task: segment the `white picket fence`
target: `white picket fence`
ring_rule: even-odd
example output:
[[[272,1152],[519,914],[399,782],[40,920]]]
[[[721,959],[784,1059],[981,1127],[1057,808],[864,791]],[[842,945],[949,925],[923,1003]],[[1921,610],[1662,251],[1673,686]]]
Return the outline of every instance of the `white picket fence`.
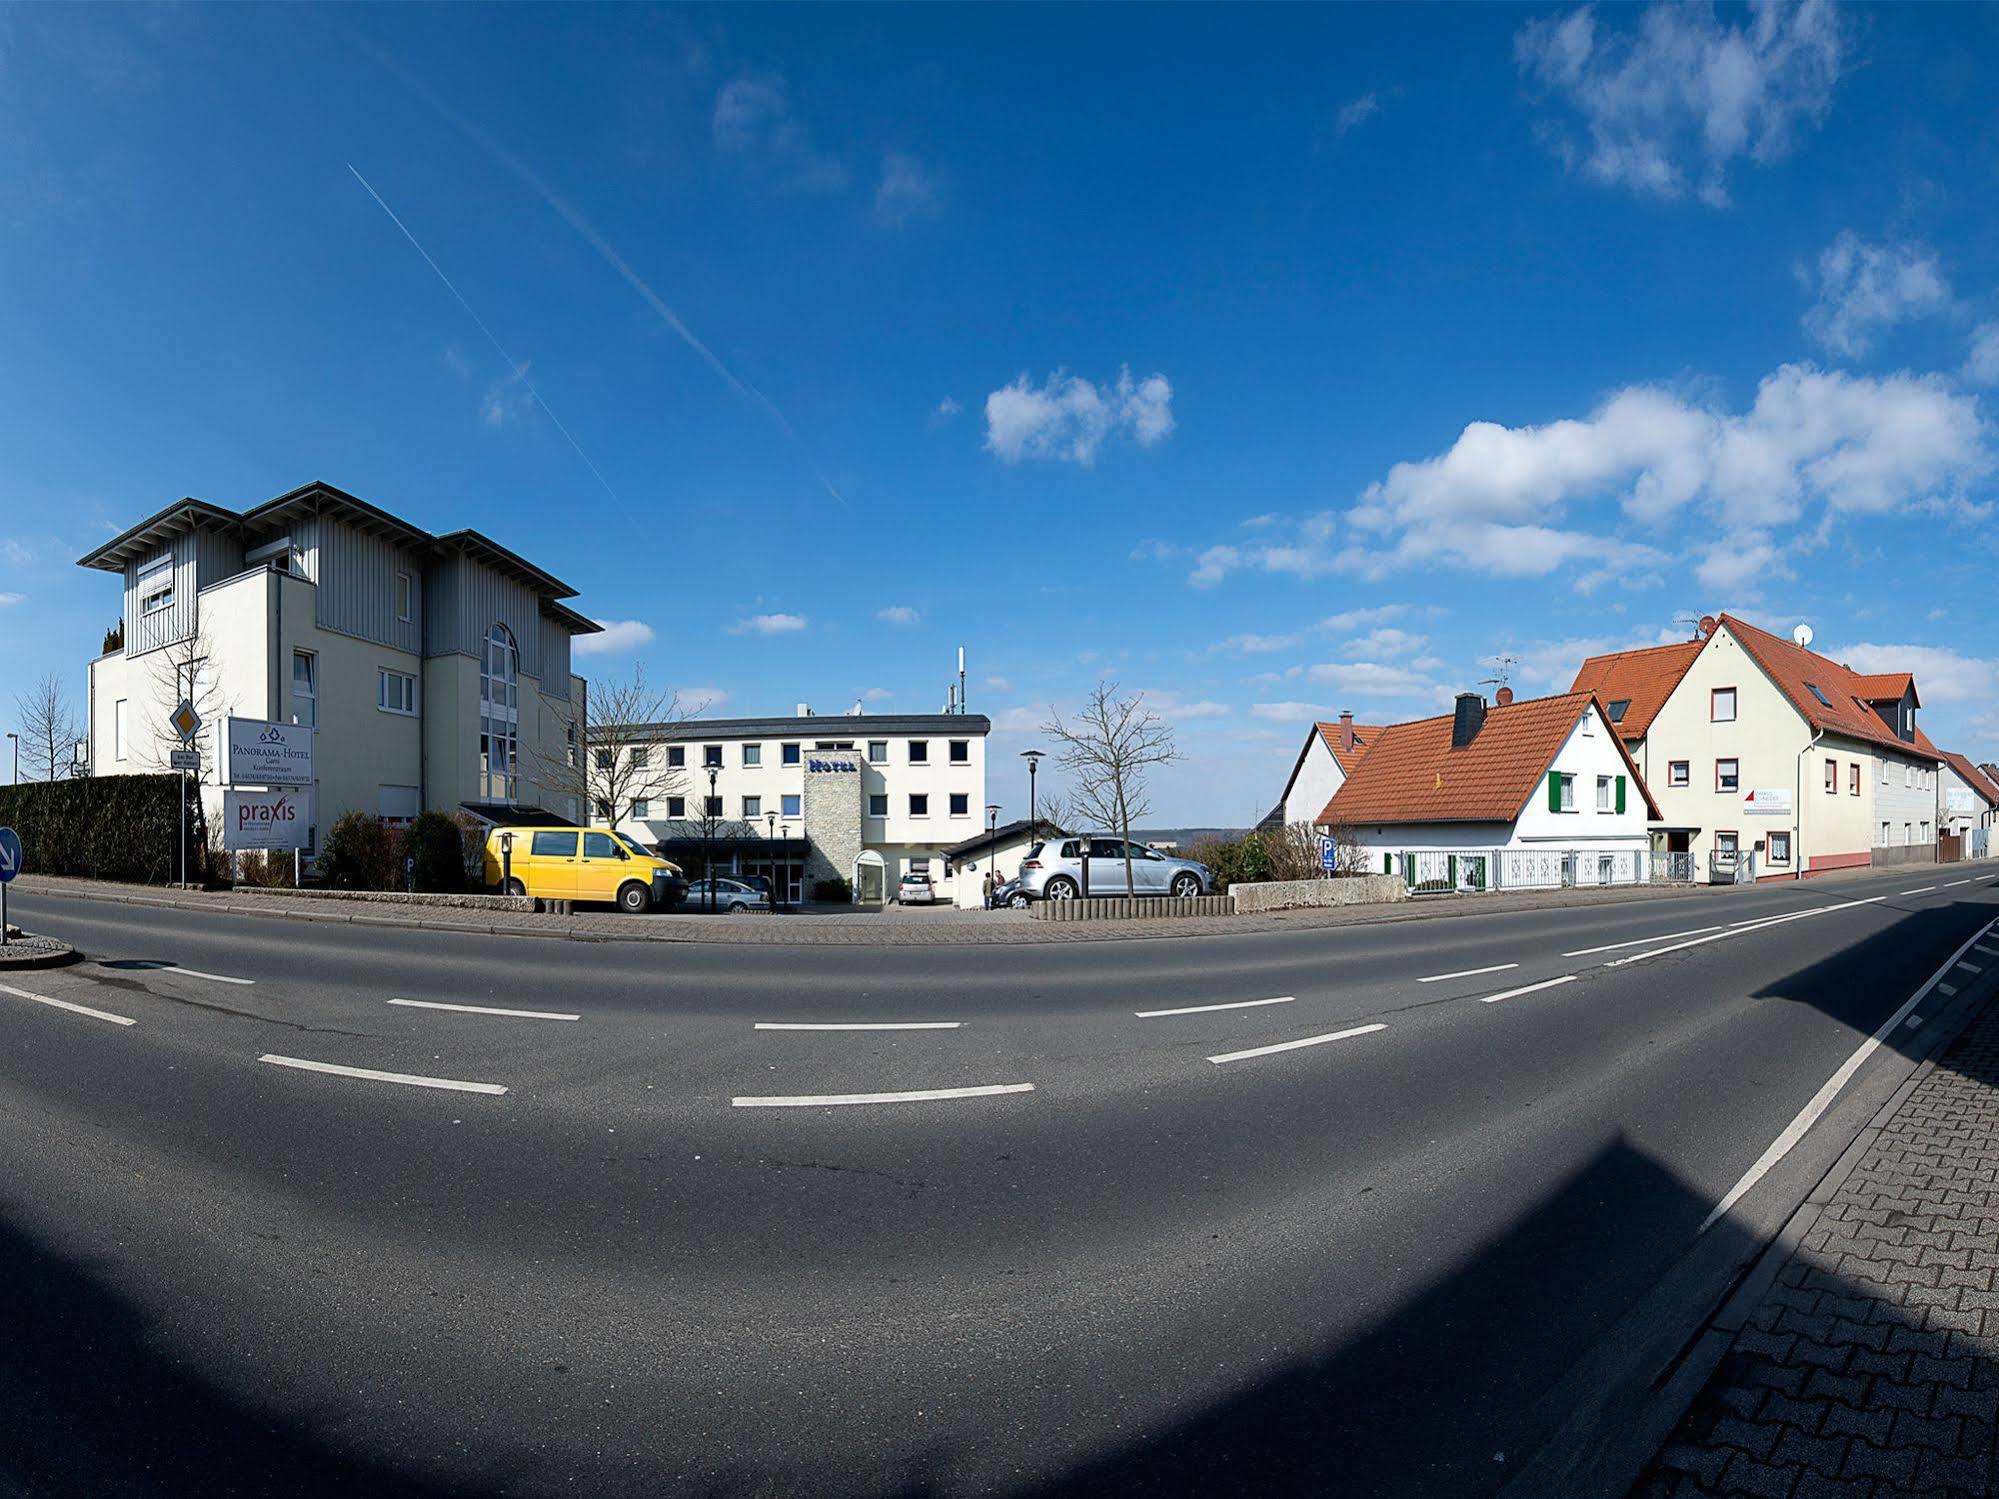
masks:
[[[1692,854],[1621,850],[1537,849],[1409,851],[1391,856],[1390,872],[1402,874],[1411,895],[1645,885],[1651,883],[1692,883],[1695,871]]]

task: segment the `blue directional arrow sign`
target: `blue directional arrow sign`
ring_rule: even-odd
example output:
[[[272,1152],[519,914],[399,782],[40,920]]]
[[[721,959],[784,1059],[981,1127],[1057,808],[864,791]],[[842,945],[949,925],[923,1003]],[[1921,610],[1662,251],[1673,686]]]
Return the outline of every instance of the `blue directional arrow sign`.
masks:
[[[21,842],[16,832],[11,827],[0,827],[0,883],[11,882],[22,868],[23,854]]]

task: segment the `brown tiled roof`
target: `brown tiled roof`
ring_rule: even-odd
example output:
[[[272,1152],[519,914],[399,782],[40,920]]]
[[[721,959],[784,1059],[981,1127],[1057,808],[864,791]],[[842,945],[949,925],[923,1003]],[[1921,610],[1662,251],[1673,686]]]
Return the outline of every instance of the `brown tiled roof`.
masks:
[[[1367,752],[1321,814],[1320,822],[1356,826],[1427,822],[1511,822],[1522,812],[1594,695],[1585,691],[1491,706],[1471,743],[1461,748],[1452,746],[1453,714],[1377,729]],[[1612,737],[1652,820],[1661,815],[1622,742]]]
[[[1337,722],[1322,722],[1315,725],[1344,775],[1351,775],[1371,740],[1381,732],[1379,726],[1354,724],[1355,746],[1351,751],[1342,749],[1341,725]]]
[[[1621,721],[1613,725],[1621,739],[1632,743],[1645,737],[1651,723],[1701,651],[1704,640],[1692,640],[1590,657],[1581,665],[1570,691],[1574,692],[1593,691],[1605,704],[1626,699],[1630,703]]]
[[[1898,701],[1915,686],[1912,673],[1854,674],[1855,695],[1868,702]],[[1920,706],[1919,696],[1916,704]]]
[[[1902,741],[1867,704],[1870,690],[1903,679],[1898,673],[1863,676],[1788,639],[1767,632],[1725,613],[1720,619],[1814,729],[1897,749],[1906,754],[1940,756],[1932,747]],[[1816,685],[1829,701],[1821,702],[1809,689]],[[1899,698],[1899,689],[1886,695]]]
[[[1999,784],[1961,754],[1941,751],[1942,757],[1961,778],[1990,805],[1999,807]]]

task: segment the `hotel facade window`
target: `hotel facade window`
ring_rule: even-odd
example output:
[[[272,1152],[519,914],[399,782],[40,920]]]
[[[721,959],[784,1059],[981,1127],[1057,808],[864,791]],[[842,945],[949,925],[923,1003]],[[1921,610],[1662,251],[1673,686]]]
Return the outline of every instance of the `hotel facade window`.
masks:
[[[479,781],[481,797],[496,801],[512,801],[515,794],[519,728],[518,693],[518,646],[510,629],[497,621],[487,631],[480,681]]]
[[[304,651],[294,651],[292,682],[292,723],[309,727],[318,727],[318,662],[315,654]]]

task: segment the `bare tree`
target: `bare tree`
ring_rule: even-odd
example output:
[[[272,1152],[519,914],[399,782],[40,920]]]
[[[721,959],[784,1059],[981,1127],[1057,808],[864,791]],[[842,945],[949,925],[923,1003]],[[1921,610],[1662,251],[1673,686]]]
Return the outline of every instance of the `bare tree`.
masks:
[[[1067,800],[1062,794],[1051,788],[1039,792],[1037,797],[1036,815],[1040,820],[1066,831],[1071,826],[1071,816]]]
[[[1147,782],[1151,769],[1179,758],[1170,726],[1144,706],[1144,693],[1121,698],[1117,682],[1100,679],[1075,717],[1066,721],[1054,707],[1042,730],[1060,745],[1056,762],[1068,773],[1075,814],[1092,825],[1111,828],[1122,840],[1128,897],[1136,893],[1129,844],[1131,822],[1151,812]]]
[[[152,769],[166,769],[169,752],[183,747],[179,736],[169,721],[182,698],[190,702],[203,722],[195,742],[202,755],[202,779],[211,784],[220,784],[216,747],[223,742],[224,720],[234,709],[234,701],[213,668],[214,654],[212,637],[204,621],[190,635],[150,653],[150,693],[154,708],[154,749],[150,758]]]
[[[536,779],[551,791],[574,797],[583,809],[584,822],[600,821],[614,827],[636,815],[637,804],[683,794],[688,783],[685,768],[669,765],[668,745],[655,738],[657,727],[687,720],[706,708],[705,703],[689,708],[674,690],[651,687],[640,664],[629,679],[592,680],[581,705],[547,698],[549,709],[566,728],[562,746],[535,750]]]
[[[44,675],[30,690],[16,698],[19,739],[27,780],[57,780],[70,762],[79,733],[77,719],[56,673]]]

